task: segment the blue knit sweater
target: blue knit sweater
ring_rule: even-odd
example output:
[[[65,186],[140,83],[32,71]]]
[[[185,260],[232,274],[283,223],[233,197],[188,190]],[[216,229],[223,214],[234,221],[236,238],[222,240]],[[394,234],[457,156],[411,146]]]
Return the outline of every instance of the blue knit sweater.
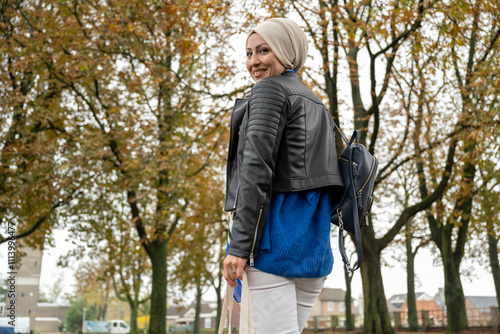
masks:
[[[255,261],[255,268],[264,272],[284,277],[295,278],[317,278],[326,276],[331,273],[333,265],[333,256],[330,243],[331,215],[331,206],[330,197],[327,191],[315,190],[289,193],[278,193],[273,195],[259,248],[259,255]]]

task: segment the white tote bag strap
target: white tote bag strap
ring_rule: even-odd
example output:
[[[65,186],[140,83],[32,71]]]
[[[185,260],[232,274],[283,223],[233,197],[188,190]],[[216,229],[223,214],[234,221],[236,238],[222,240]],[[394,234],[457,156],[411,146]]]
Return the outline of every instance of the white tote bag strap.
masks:
[[[242,289],[242,293],[240,307],[240,323],[239,334],[254,334],[254,326],[250,292],[248,285],[248,281],[246,271],[243,272]],[[229,314],[228,319],[228,334],[232,333],[231,323],[232,325],[233,301],[234,287],[227,284],[225,297],[224,298],[219,326],[218,334],[223,334],[227,314]]]
[[[240,325],[239,334],[254,334],[254,326],[251,299],[247,276],[246,272],[244,270],[243,274],[242,289],[242,297],[240,313]]]
[[[229,313],[228,320],[228,334],[232,334],[231,323],[232,317],[233,301],[234,287],[229,285],[230,284],[226,284],[227,286],[225,295],[222,308],[220,321],[219,323],[219,327],[218,334],[223,334],[223,332],[225,324],[227,314]]]

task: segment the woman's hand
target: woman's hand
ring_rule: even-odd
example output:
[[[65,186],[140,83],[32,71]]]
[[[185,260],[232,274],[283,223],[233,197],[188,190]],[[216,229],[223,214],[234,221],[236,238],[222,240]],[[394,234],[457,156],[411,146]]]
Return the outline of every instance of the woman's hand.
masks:
[[[231,255],[227,255],[223,262],[224,270],[224,277],[228,284],[232,286],[236,286],[237,284],[236,279],[243,279],[243,272],[247,263],[247,259],[238,257]]]

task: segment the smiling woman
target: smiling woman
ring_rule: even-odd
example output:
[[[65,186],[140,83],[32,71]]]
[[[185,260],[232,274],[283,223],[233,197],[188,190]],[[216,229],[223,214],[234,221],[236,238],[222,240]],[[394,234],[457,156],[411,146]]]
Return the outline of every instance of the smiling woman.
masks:
[[[247,57],[246,66],[252,78],[257,82],[264,78],[279,75],[285,71],[285,67],[280,62],[268,45],[261,36],[254,32],[248,39],[247,44]]]
[[[224,262],[224,276],[229,285],[236,286],[237,280],[247,276],[253,310],[253,317],[256,333],[298,333],[302,332],[311,309],[324,284],[326,277],[332,271],[333,259],[330,242],[331,201],[341,193],[342,182],[338,168],[333,121],[327,109],[315,94],[303,84],[297,73],[303,66],[308,52],[307,36],[293,20],[282,18],[273,18],[262,23],[251,31],[247,39],[246,48],[247,57],[246,66],[249,73],[256,83],[249,98],[236,100],[231,120],[231,132],[228,157],[225,210],[232,212],[232,224],[230,228],[228,254]]]

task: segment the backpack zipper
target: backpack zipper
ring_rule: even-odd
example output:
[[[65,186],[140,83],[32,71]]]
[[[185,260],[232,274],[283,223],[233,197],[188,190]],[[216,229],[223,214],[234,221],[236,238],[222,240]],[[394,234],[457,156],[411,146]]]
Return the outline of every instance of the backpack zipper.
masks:
[[[348,163],[349,163],[349,160],[342,157],[339,158],[339,159],[344,161]],[[352,161],[352,163],[353,167],[357,167],[358,165],[357,166],[356,162]]]
[[[263,209],[261,208],[259,212],[259,215],[255,230],[254,237],[253,241],[250,255],[249,260],[250,260],[249,265],[253,267],[254,265],[254,250],[256,243],[257,235],[260,222],[262,214]]]
[[[363,217],[360,221],[360,226],[366,225],[367,227],[369,222],[368,219],[368,215],[370,211],[371,207],[373,203],[373,197],[370,197],[369,205],[368,206]]]
[[[358,192],[357,193],[357,197],[361,197],[363,189],[365,188],[373,173],[375,165],[375,157],[372,162],[372,166],[371,167],[370,172],[365,182]]]

